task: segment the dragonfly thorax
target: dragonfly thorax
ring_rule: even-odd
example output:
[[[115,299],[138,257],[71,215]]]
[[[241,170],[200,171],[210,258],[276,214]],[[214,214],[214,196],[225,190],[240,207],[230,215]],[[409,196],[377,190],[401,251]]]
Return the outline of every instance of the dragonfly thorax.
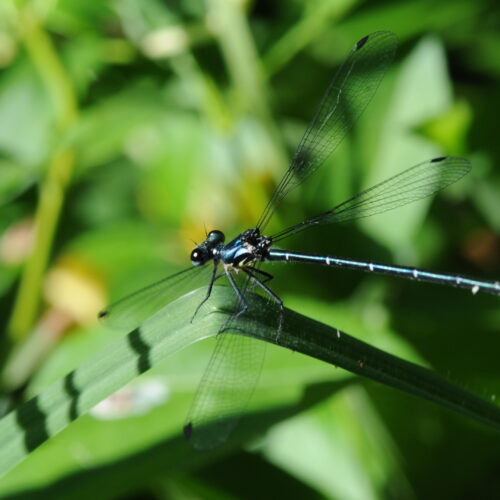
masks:
[[[226,269],[236,269],[251,265],[259,261],[265,260],[270,246],[272,242],[271,238],[261,235],[258,228],[254,228],[245,231],[239,235],[226,245],[221,248],[220,254],[220,258]]]

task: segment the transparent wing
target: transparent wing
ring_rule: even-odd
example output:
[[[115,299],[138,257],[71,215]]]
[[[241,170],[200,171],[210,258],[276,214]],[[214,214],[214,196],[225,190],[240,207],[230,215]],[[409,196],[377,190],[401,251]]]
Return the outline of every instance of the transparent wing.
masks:
[[[199,385],[186,420],[184,431],[185,436],[195,449],[205,450],[214,448],[225,442],[244,414],[259,379],[266,351],[266,343],[248,337],[222,332],[229,332],[236,318],[242,310],[243,305],[235,293],[233,314],[221,328],[221,333],[217,336],[216,345]],[[244,298],[252,289],[252,281],[246,276],[239,287]]]
[[[378,31],[359,40],[337,72],[330,84],[292,159],[290,166],[277,187],[257,225],[262,232],[277,207],[290,191],[311,175],[338,146],[369,103],[374,95],[395,54],[397,43],[397,36],[389,31]]]
[[[432,195],[460,179],[470,171],[471,165],[468,160],[454,157],[442,157],[426,161],[408,169],[358,194],[330,210],[282,231],[272,237],[273,241],[278,241],[295,233],[313,225],[341,222],[362,218],[387,211],[413,202]]]
[[[198,388],[184,427],[184,435],[195,449],[206,450],[214,448],[224,443],[239,421],[246,409],[259,379],[265,354],[266,343],[248,337],[223,333],[217,336],[216,345]]]
[[[113,303],[99,313],[99,318],[104,325],[112,328],[133,330],[139,326],[149,317],[161,309],[162,307],[193,289],[197,288],[203,284],[209,283],[212,266],[207,265],[200,267],[192,266],[139,290]]]

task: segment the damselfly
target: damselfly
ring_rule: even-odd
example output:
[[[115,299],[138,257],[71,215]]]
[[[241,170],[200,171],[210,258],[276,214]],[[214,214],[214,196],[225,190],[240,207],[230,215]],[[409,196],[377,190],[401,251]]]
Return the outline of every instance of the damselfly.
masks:
[[[258,267],[267,262],[301,262],[356,269],[469,289],[474,294],[481,291],[500,295],[500,282],[487,282],[462,276],[426,271],[420,269],[339,258],[331,255],[318,255],[275,248],[275,244],[295,233],[317,225],[349,221],[381,213],[430,196],[462,178],[472,168],[468,160],[454,157],[435,158],[416,165],[358,194],[328,211],[269,236],[264,231],[275,211],[291,190],[309,178],[337,147],[371,100],[392,60],[397,46],[396,36],[392,32],[380,31],[371,34],[358,41],[332,80],[285,173],[255,227],[243,232],[226,244],[222,231],[214,230],[191,253],[191,267],[166,278],[111,305],[99,315],[105,323],[134,329],[171,300],[189,291],[195,278],[204,268],[208,285],[205,299],[193,313],[193,319],[201,306],[210,296],[215,281],[222,277],[227,278],[237,297],[238,307],[233,318],[245,313],[248,307],[245,295],[254,286],[259,288],[277,304],[276,340],[278,344],[283,321],[283,301],[268,287],[272,275]],[[237,423],[247,404],[258,379],[264,353],[264,343],[236,335],[218,335],[216,347],[201,382],[184,428],[185,435],[196,448],[211,448],[223,442]],[[246,276],[245,286],[239,286],[234,275],[239,272]]]

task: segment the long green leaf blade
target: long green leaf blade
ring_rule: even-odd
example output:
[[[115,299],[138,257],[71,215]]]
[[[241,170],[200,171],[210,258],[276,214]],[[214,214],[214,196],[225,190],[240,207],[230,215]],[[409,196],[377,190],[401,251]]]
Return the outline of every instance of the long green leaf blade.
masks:
[[[196,320],[191,324],[192,311],[204,295],[204,288],[188,294],[164,308],[137,328],[63,378],[55,382],[40,394],[0,420],[0,475],[4,474],[24,459],[29,453],[98,403],[134,378],[162,361],[168,356],[194,342],[218,333],[220,327],[231,313],[234,302],[233,291],[225,287],[215,287],[211,301],[199,313]],[[327,362],[363,376],[428,400],[494,428],[500,430],[500,408],[451,383],[429,370],[396,357],[335,329],[288,310],[286,310],[284,328],[279,340],[280,345]],[[248,314],[240,316],[232,325],[231,333],[249,336],[261,341],[275,342],[276,310],[261,296],[253,295],[249,298],[251,308]]]

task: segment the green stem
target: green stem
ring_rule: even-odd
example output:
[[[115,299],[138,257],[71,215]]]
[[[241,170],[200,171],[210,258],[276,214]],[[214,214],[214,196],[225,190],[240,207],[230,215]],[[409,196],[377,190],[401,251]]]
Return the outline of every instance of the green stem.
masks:
[[[271,138],[271,144],[275,145],[274,155],[280,169],[288,164],[288,156],[283,145],[281,134],[273,119],[267,98],[268,94],[264,73],[243,7],[244,2],[237,0],[208,0],[209,12],[207,17],[215,37],[220,47],[233,84],[237,103],[244,112],[249,112],[258,118]]]
[[[264,78],[262,69],[252,36],[242,6],[242,2],[234,0],[210,0],[208,18],[215,37],[220,47],[232,81],[238,101],[246,111],[252,111],[260,117],[269,117],[270,113],[267,101],[267,89],[264,83]]]
[[[19,288],[9,325],[9,331],[12,338],[18,340],[25,337],[32,327],[38,312],[43,278],[51,252],[53,241],[64,200],[65,190],[70,180],[74,163],[74,153],[71,148],[64,146],[54,147],[53,155],[49,160],[45,176],[40,183],[39,200],[35,216],[35,239],[33,248],[22,274]],[[18,23],[19,31],[27,52],[45,85],[54,105],[56,118],[57,136],[64,136],[77,120],[77,104],[71,82],[59,58],[49,36],[44,30],[28,4],[19,12]]]
[[[319,4],[315,3],[314,8],[310,8],[291,29],[286,32],[283,37],[276,42],[265,55],[263,59],[268,77],[279,71],[285,65],[301,50],[316,39],[322,33],[333,25],[358,3],[357,0],[345,0],[333,2],[329,0],[325,0]]]

